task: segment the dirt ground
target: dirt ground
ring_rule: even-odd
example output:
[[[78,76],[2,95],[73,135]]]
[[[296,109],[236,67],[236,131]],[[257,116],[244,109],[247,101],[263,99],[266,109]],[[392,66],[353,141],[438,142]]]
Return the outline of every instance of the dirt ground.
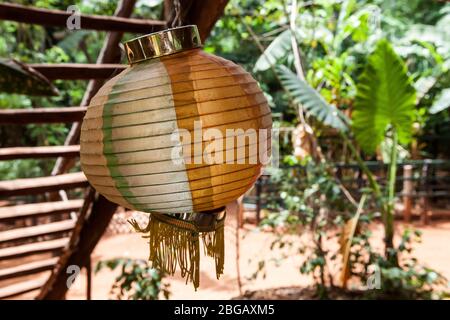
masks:
[[[253,225],[246,224],[240,231],[240,258],[241,280],[244,292],[248,290],[259,290],[277,287],[306,286],[311,284],[310,278],[300,274],[299,268],[302,258],[299,254],[291,254],[277,266],[276,262],[270,259],[280,257],[280,251],[270,249],[271,244],[275,237],[274,233],[255,230]],[[239,296],[236,262],[236,218],[228,216],[226,225],[225,234],[226,253],[224,274],[218,281],[215,277],[214,265],[210,258],[202,256],[201,265],[200,286],[196,292],[191,284],[188,284],[179,276],[169,278],[171,299],[228,299]],[[423,232],[422,243],[415,245],[415,255],[420,262],[440,272],[450,280],[450,222],[443,222],[433,221],[427,226],[423,226],[418,223],[412,225]],[[142,239],[140,235],[133,233],[110,236],[105,235],[99,243],[92,256],[92,261],[94,266],[98,261],[112,258],[123,257],[137,258],[142,259],[148,257],[148,247],[146,239]],[[118,270],[113,272],[105,269],[93,275],[92,286],[92,299],[110,299],[109,292],[115,277],[119,274]],[[86,275],[83,271],[69,291],[67,299],[86,299]],[[260,276],[255,280],[250,279],[258,267],[258,262],[262,260],[266,261],[265,277]],[[374,238],[382,239],[382,225],[374,225]],[[399,222],[396,227],[400,229],[406,226]],[[292,238],[299,241],[303,240],[299,238]]]

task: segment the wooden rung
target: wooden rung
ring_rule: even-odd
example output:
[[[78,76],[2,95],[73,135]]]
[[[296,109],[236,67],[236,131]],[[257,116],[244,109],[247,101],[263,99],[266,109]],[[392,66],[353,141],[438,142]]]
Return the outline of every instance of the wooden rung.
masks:
[[[36,261],[16,266],[7,268],[0,269],[0,281],[2,280],[14,278],[37,273],[44,271],[53,269],[59,258],[55,257],[49,259]]]
[[[32,291],[40,288],[46,283],[47,279],[47,277],[40,277],[40,278],[22,282],[14,284],[1,288],[0,289],[0,299],[3,299],[12,297]]]
[[[48,26],[55,26],[67,29],[68,18],[73,14],[65,11],[45,9],[15,4],[0,3],[0,19]],[[127,18],[93,15],[80,14],[80,27],[84,29],[125,32],[140,33],[150,33],[161,29],[167,23],[164,21]]]
[[[71,173],[54,176],[33,178],[10,180],[12,181],[0,181],[0,196],[13,196],[44,193],[50,191],[65,190],[80,187],[85,187],[89,185],[85,176],[82,172],[77,172],[75,173]]]
[[[33,68],[51,80],[59,79],[68,80],[77,80],[100,79],[107,79],[111,77],[114,72],[119,72],[126,68],[126,66],[121,64],[91,64],[71,63],[51,64],[47,64],[29,64],[29,66]]]
[[[61,201],[40,203],[36,203],[13,206],[0,207],[0,221],[23,218],[41,216],[45,215],[61,213],[73,211],[78,211],[82,206],[84,200],[80,199],[75,199],[77,200]]]
[[[23,147],[1,148],[0,151],[0,161],[5,160],[25,159],[30,158],[39,158],[60,157],[64,157],[71,158],[78,157],[80,149],[79,145],[70,145],[68,146],[50,146],[28,147]]]
[[[55,222],[47,224],[34,226],[30,227],[20,228],[0,232],[0,243],[12,241],[26,238],[46,235],[58,233],[71,230],[74,228],[75,224],[74,220],[65,220],[63,221]]]
[[[87,107],[62,107],[60,108],[43,108],[21,109],[12,109],[0,110],[0,124],[19,124],[42,123],[64,123],[77,122],[81,121],[86,111]]]
[[[18,258],[23,257],[28,255],[44,253],[49,252],[54,252],[60,250],[66,246],[69,240],[68,238],[60,238],[60,239],[38,242],[23,245],[4,248],[0,250],[0,261],[2,260]]]

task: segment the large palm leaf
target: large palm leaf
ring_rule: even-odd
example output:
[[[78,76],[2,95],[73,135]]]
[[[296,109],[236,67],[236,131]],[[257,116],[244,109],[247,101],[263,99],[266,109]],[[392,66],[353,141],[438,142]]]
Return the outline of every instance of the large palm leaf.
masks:
[[[390,127],[394,128],[398,136],[399,142],[406,143],[410,140],[414,109],[415,105],[415,90],[407,73],[406,66],[399,56],[395,53],[388,41],[383,39],[379,41],[374,52],[369,56],[368,61],[362,74],[358,81],[357,92],[352,119],[355,137],[365,152],[373,153],[377,147],[384,139],[386,130]]]
[[[322,96],[306,82],[302,80],[288,68],[282,65],[277,67],[277,72],[281,80],[282,84],[289,93],[296,103],[301,104],[306,112],[311,115],[324,124],[343,131],[347,130],[349,121],[347,117],[338,109],[334,106],[328,104]]]
[[[254,67],[254,72],[268,70],[273,65],[275,65],[278,60],[286,56],[288,52],[292,51],[291,42],[291,37],[292,33],[289,28],[278,35],[269,45],[258,59]]]

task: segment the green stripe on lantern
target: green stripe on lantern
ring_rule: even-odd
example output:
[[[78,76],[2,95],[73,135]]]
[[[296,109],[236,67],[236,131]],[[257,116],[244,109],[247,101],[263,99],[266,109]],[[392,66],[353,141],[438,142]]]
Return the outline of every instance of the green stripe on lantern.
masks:
[[[103,123],[102,127],[103,135],[103,154],[110,154],[105,158],[107,162],[107,167],[113,180],[115,184],[116,189],[120,192],[121,196],[132,206],[138,210],[138,205],[133,205],[128,199],[129,196],[134,196],[130,188],[126,179],[121,174],[117,166],[118,162],[113,150],[113,143],[105,143],[112,140],[113,107],[114,102],[110,102],[119,94],[114,94],[114,88],[116,88],[117,84],[121,82],[127,78],[128,72],[117,82],[113,85],[110,92],[108,96],[108,101],[104,104],[102,116],[103,118]],[[122,187],[117,188],[118,184]]]
[[[114,187],[131,207],[137,210],[148,211],[154,211],[149,207],[149,203],[142,203],[138,200],[140,197],[135,195],[128,179],[131,175],[122,173],[121,167],[127,164],[119,161],[120,153],[116,153],[115,142],[113,138],[114,122],[115,116],[120,116],[129,112],[133,112],[130,106],[123,106],[122,110],[112,107],[120,100],[121,92],[117,90],[125,83],[129,83],[141,81],[136,76],[138,70],[143,69],[151,72],[149,64],[154,66],[152,67],[158,69],[167,75],[166,69],[163,63],[155,59],[147,63],[138,64],[129,68],[130,72],[125,74],[122,78],[113,85],[109,94],[108,99],[104,106],[102,115],[103,149],[103,153],[110,176],[114,183]],[[190,193],[188,177],[186,176],[181,182],[188,186],[185,191],[179,191],[185,193],[183,204],[192,210],[192,197]],[[168,75],[167,88],[167,94],[164,95],[168,97],[170,102],[172,99],[172,92]],[[177,126],[176,119],[173,103],[171,108],[167,108],[167,112],[174,112],[174,130]],[[184,165],[182,171],[174,167],[167,173],[174,172],[186,172]],[[156,212],[161,206],[161,202],[155,201]],[[152,88],[148,88],[150,98]],[[166,139],[170,140],[170,135],[165,135]],[[143,124],[150,127],[154,124]],[[159,196],[156,192],[155,198]],[[123,127],[133,127],[133,125]],[[113,113],[118,111],[121,113]],[[158,152],[156,148],[154,152]]]

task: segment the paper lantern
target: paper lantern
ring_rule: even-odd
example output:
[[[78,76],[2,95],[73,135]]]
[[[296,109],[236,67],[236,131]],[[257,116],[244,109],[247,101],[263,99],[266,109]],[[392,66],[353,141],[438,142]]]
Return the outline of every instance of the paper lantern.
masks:
[[[148,212],[166,213],[199,212],[217,209],[236,199],[247,191],[259,176],[262,166],[261,151],[270,151],[271,112],[266,100],[256,81],[242,68],[234,63],[203,51],[196,26],[184,26],[140,37],[124,43],[130,66],[106,83],[91,101],[84,119],[81,132],[81,166],[92,186],[109,200],[127,208]],[[228,133],[234,130],[235,136],[230,139]],[[256,131],[256,139],[249,136]],[[186,138],[186,133],[191,135],[191,140]],[[223,149],[213,148],[222,144]],[[235,161],[226,161],[228,156]],[[223,161],[218,160],[221,153]],[[213,158],[213,162],[205,160]]]

